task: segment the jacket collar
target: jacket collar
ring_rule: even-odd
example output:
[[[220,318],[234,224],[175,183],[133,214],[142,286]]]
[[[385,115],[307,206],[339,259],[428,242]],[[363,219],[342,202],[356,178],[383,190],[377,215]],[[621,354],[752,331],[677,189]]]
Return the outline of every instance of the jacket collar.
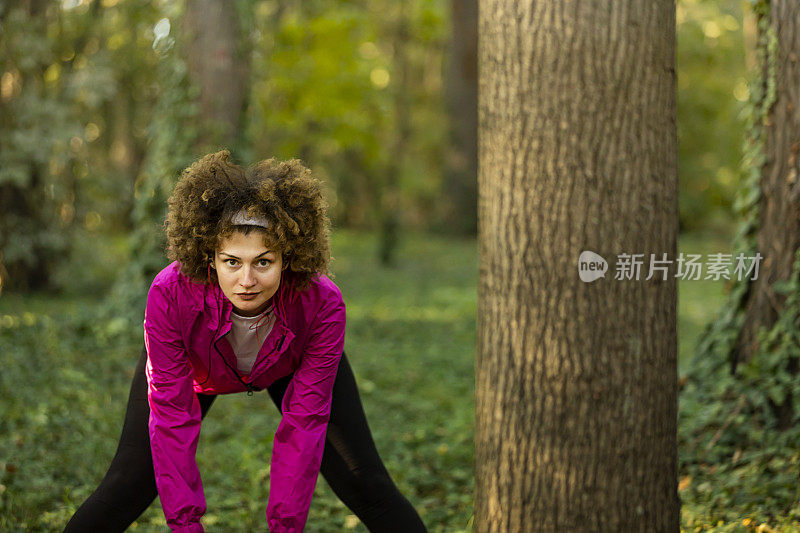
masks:
[[[233,307],[232,303],[225,297],[218,285],[204,284],[203,289],[203,304],[204,321],[208,329],[215,333],[214,340],[226,335],[231,330],[231,321],[230,317]],[[276,320],[274,329],[281,329],[284,334],[293,338],[294,334],[289,328],[286,320],[280,313],[280,306],[273,304],[273,311],[276,315]],[[280,294],[280,290],[275,296],[276,302]]]

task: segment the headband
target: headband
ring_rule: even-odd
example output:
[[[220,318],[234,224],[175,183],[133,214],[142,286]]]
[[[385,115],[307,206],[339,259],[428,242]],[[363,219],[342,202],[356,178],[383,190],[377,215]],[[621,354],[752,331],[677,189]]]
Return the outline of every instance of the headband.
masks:
[[[270,225],[268,220],[262,216],[249,216],[246,210],[241,210],[232,217],[229,222],[233,225],[257,226],[265,229],[269,229]]]

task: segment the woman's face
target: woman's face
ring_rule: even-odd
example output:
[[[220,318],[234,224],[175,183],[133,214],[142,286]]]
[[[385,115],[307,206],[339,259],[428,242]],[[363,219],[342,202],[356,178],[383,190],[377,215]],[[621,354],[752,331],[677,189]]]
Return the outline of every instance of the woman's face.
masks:
[[[265,310],[279,286],[282,269],[282,256],[279,250],[265,245],[263,233],[259,231],[251,231],[248,235],[238,232],[223,240],[215,254],[213,266],[216,271],[219,285],[224,294],[233,305],[236,313],[242,316],[254,316]]]

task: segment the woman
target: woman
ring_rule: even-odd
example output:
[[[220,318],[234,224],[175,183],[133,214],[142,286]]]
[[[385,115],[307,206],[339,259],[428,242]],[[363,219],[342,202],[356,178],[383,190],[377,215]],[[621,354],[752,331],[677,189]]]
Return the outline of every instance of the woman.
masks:
[[[352,372],[343,351],[346,312],[340,291],[326,275],[329,260],[328,219],[319,184],[299,162],[262,161],[246,171],[228,161],[226,150],[203,158],[185,170],[170,199],[166,226],[171,264],[157,275],[149,291],[144,323],[145,348],[133,379],[123,430],[116,456],[99,487],[76,512],[64,531],[123,531],[159,495],[170,529],[183,532],[204,531],[200,521],[206,507],[195,456],[201,421],[218,394],[267,390],[283,414],[273,443],[267,521],[271,532],[300,532],[304,528],[318,472],[322,473],[334,491],[371,531],[425,532],[425,527],[409,502],[398,492],[377,453],[365,418]]]

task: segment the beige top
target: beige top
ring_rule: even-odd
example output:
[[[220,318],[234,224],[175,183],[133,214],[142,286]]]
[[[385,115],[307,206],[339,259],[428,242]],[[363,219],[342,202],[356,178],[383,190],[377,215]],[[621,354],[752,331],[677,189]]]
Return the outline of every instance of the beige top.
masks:
[[[259,351],[275,323],[275,313],[271,313],[265,320],[262,314],[251,317],[242,317],[231,311],[231,329],[228,335],[228,340],[237,358],[237,366],[239,371],[246,374],[251,372]],[[260,318],[262,322],[256,330],[256,325]]]

